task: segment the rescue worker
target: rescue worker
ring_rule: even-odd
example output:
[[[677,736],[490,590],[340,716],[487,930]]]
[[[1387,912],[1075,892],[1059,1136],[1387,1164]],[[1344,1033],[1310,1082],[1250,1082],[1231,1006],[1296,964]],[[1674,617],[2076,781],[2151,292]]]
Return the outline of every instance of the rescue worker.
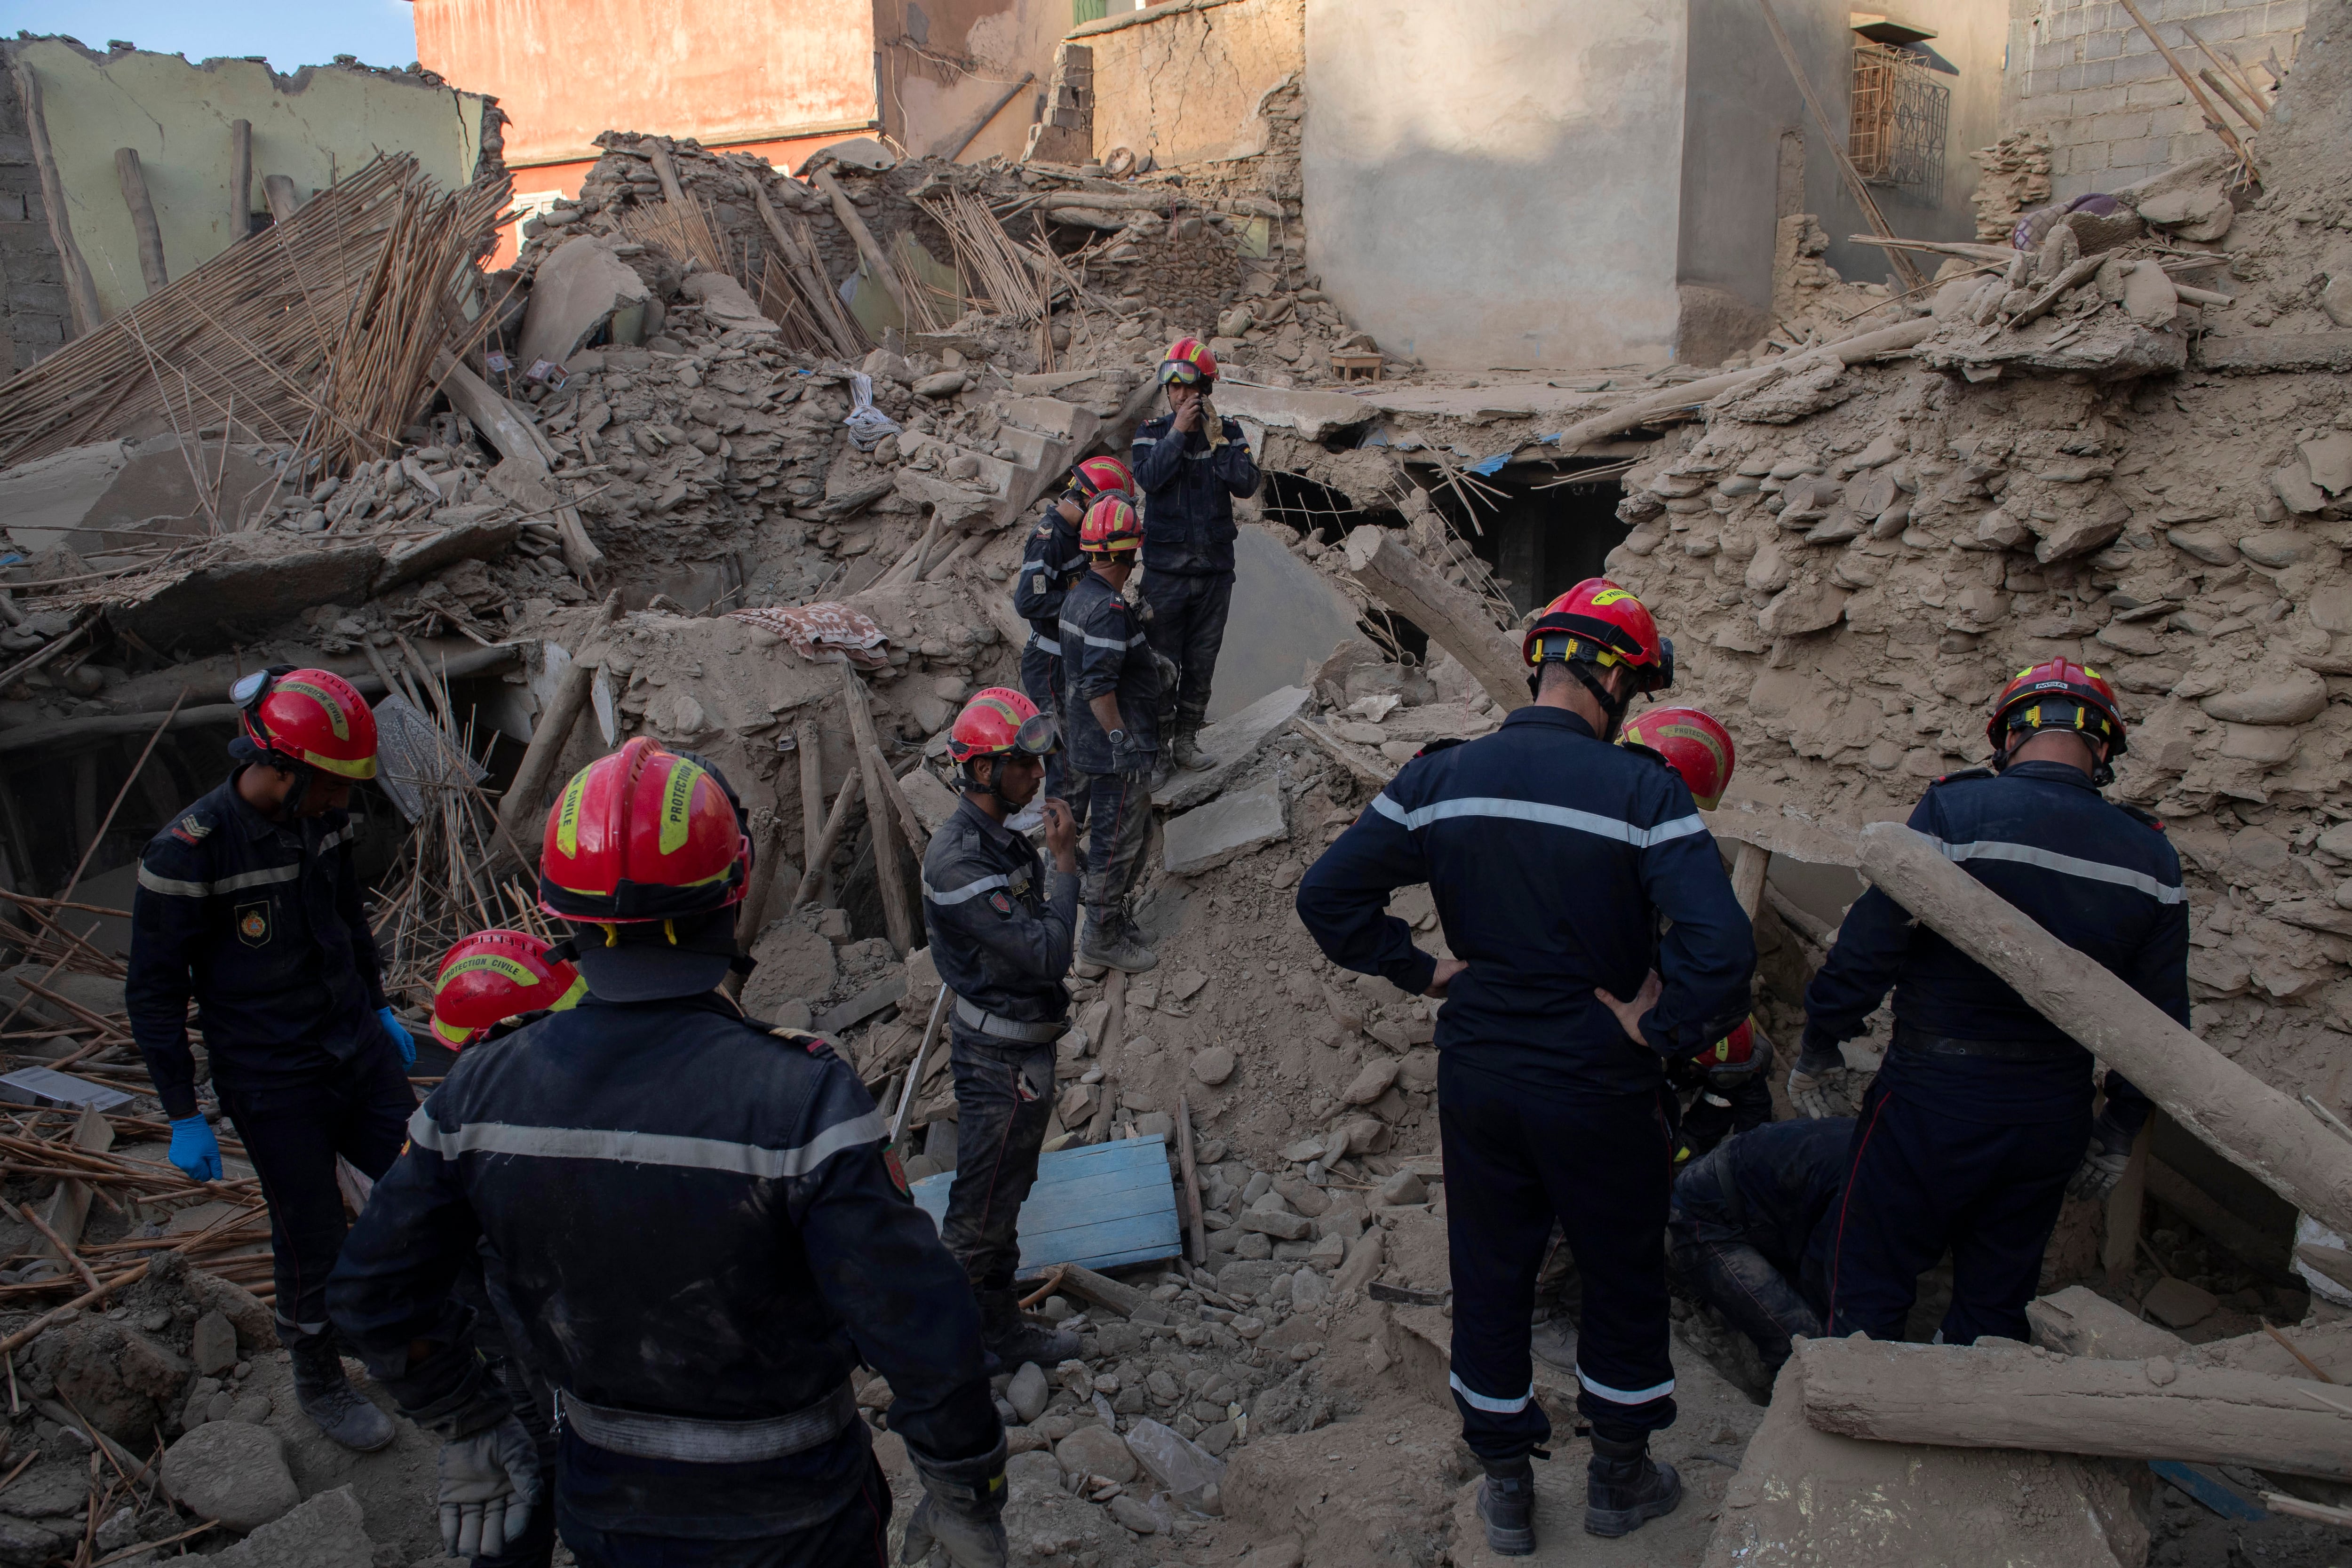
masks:
[[[1536,701],[1511,713],[1497,732],[1411,761],[1301,880],[1300,919],[1332,962],[1444,1002],[1435,1025],[1454,1308],[1451,1380],[1467,1443],[1486,1469],[1477,1503],[1494,1552],[1518,1556],[1533,1552],[1531,1455],[1551,1432],[1532,1389],[1528,1333],[1534,1278],[1555,1218],[1563,1227],[1584,1281],[1578,1347],[1579,1407],[1593,1427],[1585,1530],[1620,1536],[1674,1509],[1682,1494],[1675,1470],[1647,1458],[1647,1436],[1675,1418],[1664,1247],[1673,1145],[1662,1097],[1663,1062],[1720,1041],[1747,1011],[1754,945],[1717,849],[1680,778],[1653,752],[1610,744],[1633,697],[1671,684],[1672,651],[1634,595],[1601,578],[1563,594],[1535,620],[1523,641]],[[1413,947],[1410,925],[1383,911],[1395,888],[1428,882],[1454,958],[1440,962]]]
[[[137,874],[125,1002],[133,1034],[172,1127],[169,1158],[193,1180],[221,1178],[220,1143],[197,1104],[186,1006],[195,1001],[215,1092],[254,1168],[270,1212],[278,1331],[290,1352],[298,1404],[331,1439],[360,1452],[379,1450],[396,1436],[390,1418],[351,1386],[329,1323],[324,1289],[345,1236],[344,1203],[335,1174],[339,1154],[366,1177],[380,1177],[398,1155],[415,1098],[407,1079],[416,1043],[389,1007],[351,847],[357,828],[347,810],[352,784],[374,776],[377,735],[372,710],[350,682],[324,669],[279,666],[244,677],[233,689],[240,731],[229,745],[233,772],[149,841]]]
[[[562,1415],[556,1526],[584,1568],[774,1568],[881,1563],[892,1500],[846,1380],[859,1360],[884,1373],[896,1395],[890,1417],[928,1493],[907,1527],[912,1557],[938,1541],[959,1568],[1003,1565],[1005,1440],[985,1378],[977,1316],[961,1272],[884,1163],[884,1121],[849,1067],[819,1037],[749,1021],[718,986],[740,963],[731,928],[751,867],[744,815],[716,768],[638,736],[574,776],[551,808],[543,839],[540,907],[571,924],[588,996],[504,1038],[468,1047],[410,1124],[410,1148],[381,1182],[353,1233],[330,1292],[336,1319],[412,1418],[442,1433],[440,1491],[445,1544],[461,1552],[507,1538],[543,1495],[531,1441],[476,1350],[471,1313],[450,1298],[450,1283],[478,1240],[487,1240]]]
[[[1168,761],[1181,769],[1205,769],[1216,760],[1200,753],[1196,742],[1211,700],[1213,678],[1228,616],[1235,574],[1234,500],[1255,494],[1261,478],[1240,425],[1215,413],[1211,402],[1219,365],[1206,344],[1188,336],[1172,342],[1157,371],[1169,400],[1170,413],[1139,425],[1133,440],[1132,468],[1144,497],[1146,598],[1150,607],[1147,631],[1151,647],[1172,663],[1179,675],[1173,687],[1161,694],[1160,713],[1167,726]]]
[[[1951,1248],[1955,1279],[1940,1337],[1964,1345],[1985,1334],[2023,1340],[2042,1254],[2071,1183],[2085,1197],[2105,1193],[2121,1173],[2148,1103],[2118,1072],[2105,1075],[2105,1108],[2094,1121],[2092,1056],[1990,973],[1874,888],[1848,910],[1829,958],[1808,989],[1802,1052],[1788,1080],[1792,1101],[1813,1116],[1845,1071],[1841,1049],[1894,988],[1894,1041],[1858,1111],[1832,1272],[1825,1332],[1900,1339],[1920,1274]],[[2099,795],[2128,739],[2111,686],[2095,671],[2061,658],[2021,670],[1994,700],[1988,727],[1993,766],[1939,778],[1911,814],[1908,826],[2052,935],[2110,971],[2187,1027],[2189,918],[2179,858],[2155,818]]]
[[[960,805],[932,837],[922,870],[925,922],[939,977],[954,994],[949,1037],[957,1104],[957,1163],[940,1234],[970,1278],[980,1309],[982,1341],[1003,1373],[1027,1363],[1051,1368],[1080,1352],[1079,1335],[1024,1320],[1013,1284],[1019,1258],[1016,1220],[1036,1176],[1039,1152],[1052,1111],[1056,1042],[1068,1029],[1068,973],[1077,917],[1076,827],[1065,801],[1039,801],[1046,848],[1054,859],[1050,876],[1034,846],[1006,826],[1007,817],[1036,801],[1045,766],[1059,744],[1053,720],[1019,693],[994,687],[978,693],[951,725],[948,752],[959,765]]]
[[[1853,1118],[1795,1119],[1742,1131],[1683,1168],[1674,1183],[1668,1244],[1675,1276],[1685,1295],[1710,1306],[1754,1342],[1769,1373],[1775,1376],[1792,1351],[1793,1336],[1822,1336],[1836,1205],[1844,1185]]]
[[[1038,712],[1054,715],[1057,735],[1068,730],[1062,706],[1060,612],[1068,589],[1086,570],[1086,559],[1079,548],[1079,527],[1088,508],[1104,494],[1117,494],[1134,503],[1135,480],[1127,464],[1113,457],[1096,457],[1076,465],[1061,494],[1048,500],[1026,542],[1013,593],[1014,612],[1031,623],[1031,635],[1021,653],[1020,672],[1023,688]],[[1043,798],[1065,800],[1064,760],[1058,749],[1045,758]]]
[[[1150,784],[1159,750],[1160,672],[1134,609],[1122,595],[1145,536],[1133,508],[1122,498],[1107,496],[1093,503],[1082,523],[1080,542],[1090,566],[1066,594],[1060,621],[1074,813],[1088,830],[1079,897],[1087,916],[1076,953],[1081,965],[1138,973],[1153,968],[1158,960],[1134,924],[1126,901],[1139,876],[1150,824]]]
[[[554,1012],[570,1009],[587,993],[586,983],[557,946],[526,931],[494,928],[468,935],[452,945],[436,972],[429,1033],[454,1052],[503,1037]],[[485,1238],[461,1261],[452,1295],[475,1314],[476,1343],[531,1441],[542,1482],[555,1475],[558,1460],[552,1391],[531,1360],[528,1336],[507,1289],[502,1269]],[[503,1550],[478,1552],[470,1568],[550,1568],[556,1534],[551,1509],[538,1506],[513,1521],[516,1533],[504,1535]]]

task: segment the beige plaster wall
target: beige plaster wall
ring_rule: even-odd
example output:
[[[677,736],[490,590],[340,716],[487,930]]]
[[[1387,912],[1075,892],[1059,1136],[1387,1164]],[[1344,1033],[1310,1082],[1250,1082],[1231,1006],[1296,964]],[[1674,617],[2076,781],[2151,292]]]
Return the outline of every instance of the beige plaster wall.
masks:
[[[1069,37],[1092,48],[1096,95],[1092,149],[1098,159],[1123,146],[1165,168],[1200,161],[1254,155],[1266,149],[1266,128],[1255,111],[1265,91],[1306,66],[1306,0],[1175,0],[1143,12],[1119,12],[1071,31]]]

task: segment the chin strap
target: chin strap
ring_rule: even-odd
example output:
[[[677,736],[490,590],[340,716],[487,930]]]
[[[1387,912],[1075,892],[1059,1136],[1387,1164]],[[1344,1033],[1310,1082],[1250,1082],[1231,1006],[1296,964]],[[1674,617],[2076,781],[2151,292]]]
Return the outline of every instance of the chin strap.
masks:
[[[1591,672],[1585,660],[1570,660],[1567,668],[1602,709],[1608,721],[1600,738],[1604,742],[1613,742],[1631,700],[1631,694],[1617,696],[1611,693],[1605,683]]]

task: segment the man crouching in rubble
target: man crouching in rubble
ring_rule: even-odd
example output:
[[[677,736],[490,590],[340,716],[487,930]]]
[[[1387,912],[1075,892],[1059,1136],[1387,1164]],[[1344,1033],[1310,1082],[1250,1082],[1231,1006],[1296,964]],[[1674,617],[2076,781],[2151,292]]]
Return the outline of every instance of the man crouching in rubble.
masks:
[[[449,1294],[462,1258],[487,1238],[540,1369],[556,1389],[562,1426],[556,1521],[563,1541],[586,1568],[775,1568],[882,1563],[892,1500],[846,1376],[861,1359],[888,1377],[898,1430],[927,1491],[906,1531],[915,1557],[937,1542],[959,1568],[1003,1565],[1004,1437],[984,1374],[978,1321],[962,1272],[884,1164],[882,1120],[851,1069],[819,1038],[749,1021],[717,987],[738,962],[731,927],[751,866],[742,812],[718,770],[640,737],[576,774],[552,808],[544,836],[540,907],[571,924],[588,994],[573,1008],[467,1049],[410,1123],[411,1147],[376,1187],[329,1289],[333,1315],[410,1416],[441,1433],[440,1500],[445,1544],[454,1552],[495,1551],[544,1493],[530,1438],[474,1347],[468,1313]]]
[[[2121,1175],[2149,1102],[2117,1072],[2105,1075],[2106,1105],[2093,1120],[2093,1056],[1996,976],[1874,887],[1848,909],[1830,956],[1807,990],[1802,1052],[1787,1083],[1799,1110],[1816,1117],[1844,1066],[1840,1043],[1860,1034],[1891,986],[1894,990],[1894,1041],[1859,1110],[1838,1225],[1826,1332],[1902,1339],[1919,1275],[1951,1248],[1954,1292],[1938,1337],[1963,1345],[1987,1335],[2028,1340],[2026,1308],[2039,1282],[2042,1256],[2066,1195],[2103,1196]],[[2190,927],[2179,858],[2156,819],[2099,795],[2127,741],[2120,708],[2107,680],[2084,666],[2061,658],[2021,670],[1994,700],[1987,731],[1995,763],[1937,780],[1908,820],[1948,857],[2052,935],[2115,973],[2186,1027],[2190,1020],[2186,966]]]
[[[991,687],[969,701],[950,727],[949,752],[958,764],[961,802],[931,838],[922,868],[924,918],[935,966],[954,997],[950,1044],[958,1108],[956,1167],[941,1233],[970,1278],[981,1309],[982,1340],[1003,1373],[1028,1363],[1049,1368],[1080,1353],[1079,1335],[1024,1320],[1013,1284],[1018,1262],[1017,1217],[1035,1179],[1040,1151],[1052,1110],[1056,1042],[1068,1028],[1067,974],[1077,919],[1076,829],[1067,805],[1057,798],[1039,802],[1046,846],[1055,859],[1050,881],[1035,848],[1006,822],[1037,798],[1045,765],[1059,745],[1054,720],[1016,691]]]
[[[1673,1145],[1661,1099],[1664,1058],[1694,1054],[1726,1037],[1747,1013],[1754,953],[1750,927],[1687,787],[1656,752],[1609,744],[1633,697],[1672,683],[1672,651],[1634,595],[1593,578],[1548,605],[1524,638],[1536,701],[1511,713],[1497,732],[1411,761],[1301,880],[1299,916],[1333,962],[1445,1002],[1438,1016],[1439,1094],[1454,1305],[1451,1377],[1466,1441],[1486,1469],[1477,1502],[1491,1550],[1507,1556],[1534,1552],[1532,1454],[1551,1434],[1531,1384],[1530,1311],[1537,1269],[1557,1218],[1584,1280],[1577,1358],[1580,1410],[1592,1425],[1585,1530],[1619,1537],[1677,1506],[1682,1486],[1674,1469],[1647,1457],[1647,1436],[1675,1419],[1664,1248]],[[1413,947],[1410,925],[1383,912],[1395,888],[1428,882],[1454,958],[1441,963]]]
[[[1837,1202],[1843,1191],[1852,1119],[1826,1118],[1767,1123],[1739,1132],[1684,1166],[1675,1181],[1669,1226],[1671,1263],[1682,1293],[1714,1309],[1754,1343],[1769,1383],[1791,1353],[1795,1336],[1822,1336]]]

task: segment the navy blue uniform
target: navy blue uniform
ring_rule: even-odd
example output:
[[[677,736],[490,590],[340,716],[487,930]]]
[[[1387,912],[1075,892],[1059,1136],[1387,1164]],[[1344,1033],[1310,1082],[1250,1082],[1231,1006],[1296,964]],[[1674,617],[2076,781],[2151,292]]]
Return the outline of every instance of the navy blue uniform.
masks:
[[[1032,632],[1021,653],[1020,670],[1024,690],[1042,712],[1053,713],[1062,732],[1067,734],[1068,721],[1063,708],[1060,621],[1062,605],[1071,584],[1088,568],[1079,546],[1079,527],[1061,515],[1060,496],[1049,500],[1024,544],[1024,558],[1014,584],[1013,605],[1016,613],[1030,623]],[[1044,789],[1047,797],[1063,797],[1066,758],[1058,751],[1047,758]]]
[[[1238,423],[1221,418],[1222,443],[1213,447],[1205,430],[1178,433],[1169,415],[1141,424],[1133,440],[1132,467],[1143,496],[1145,595],[1152,610],[1147,631],[1152,647],[1181,672],[1174,689],[1162,694],[1163,707],[1180,726],[1196,731],[1204,721],[1230,605],[1235,567],[1233,500],[1255,493],[1261,477]]]
[[[409,1413],[458,1407],[481,1375],[467,1318],[449,1290],[468,1253],[487,1238],[534,1361],[565,1411],[556,1522],[583,1563],[695,1563],[722,1568],[878,1560],[889,1497],[845,1381],[860,1360],[887,1374],[896,1396],[889,1421],[912,1447],[944,1461],[987,1454],[1003,1437],[983,1373],[976,1314],[959,1268],[884,1166],[885,1122],[849,1067],[813,1035],[772,1035],[717,994],[624,1005],[590,996],[505,1038],[471,1046],[411,1121],[411,1147],[377,1185],[330,1288],[334,1320]],[[748,1424],[800,1415],[801,1447],[768,1458],[696,1461],[650,1457],[609,1429],[640,1415],[653,1433],[740,1446]],[[408,1346],[420,1339],[444,1349],[411,1366]]]
[[[1382,912],[1395,888],[1428,882],[1450,950],[1469,967],[1453,979],[1435,1026],[1454,1301],[1453,1384],[1469,1446],[1487,1461],[1509,1461],[1545,1441],[1550,1426],[1532,1395],[1528,1322],[1536,1273],[1556,1216],[1585,1280],[1578,1356],[1581,1409],[1606,1436],[1633,1436],[1674,1419],[1664,1247],[1673,1142],[1662,1100],[1664,1058],[1686,1056],[1720,1039],[1747,1013],[1754,953],[1750,927],[1685,785],[1654,753],[1602,743],[1580,716],[1535,705],[1512,712],[1497,733],[1411,761],[1303,879],[1297,901],[1301,919],[1333,962],[1420,994],[1432,981],[1435,959],[1413,947],[1410,925]],[[1632,998],[1654,966],[1664,989],[1640,1024],[1647,1047],[1631,1041],[1594,990]]]
[[[385,1005],[378,951],[368,924],[350,846],[356,829],[344,811],[278,825],[242,800],[232,776],[160,831],[142,852],[134,895],[125,1004],[134,1037],[168,1117],[181,1120],[198,1113],[185,1013],[193,998],[221,1103],[245,1144],[270,1208],[278,1328],[291,1342],[325,1331],[324,1288],[345,1234],[343,1204],[333,1171],[338,1153],[373,1179],[396,1158],[415,1098],[396,1047],[375,1012]]]
[[[1060,628],[1074,813],[1087,827],[1081,900],[1090,910],[1107,910],[1123,900],[1138,879],[1150,825],[1149,777],[1157,743],[1161,682],[1135,610],[1104,577],[1089,569],[1070,589],[1062,606]],[[1117,754],[1090,706],[1093,698],[1115,692],[1128,739],[1128,752]]]
[[[1853,1119],[1827,1118],[1774,1122],[1740,1131],[1686,1166],[1675,1180],[1669,1227],[1673,1266],[1688,1293],[1709,1303],[1755,1342],[1768,1367],[1776,1372],[1791,1352],[1792,1336],[1819,1337],[1825,1311],[1835,1209],[1844,1187]]]
[[[1832,1284],[1828,1332],[1900,1338],[1919,1275],[1951,1247],[1956,1268],[1953,1303],[1942,1324],[1946,1341],[1967,1344],[1984,1333],[2022,1340],[2043,1248],[2089,1139],[2093,1090],[2092,1055],[2032,1009],[2014,990],[1874,888],[1849,909],[1830,957],[1806,993],[1805,1060],[1826,1065],[1894,987],[1895,1039],[1858,1118]],[[1979,770],[1938,781],[1913,811],[1908,826],[1936,841],[1947,856],[2055,937],[2118,976],[2186,1027],[2190,1018],[2186,972],[2189,922],[2178,856],[2158,825],[2101,798],[2084,771],[2057,762],[2023,762],[1998,775]],[[2147,1102],[2119,1073],[2107,1075],[2108,1114],[2128,1133],[2145,1121]]]
[[[1055,1040],[1066,1030],[1068,994],[1063,980],[1070,965],[1076,919],[1078,877],[1052,871],[1027,839],[993,820],[967,796],[932,838],[923,863],[924,919],[937,971],[957,1000],[951,1005],[951,1060],[958,1106],[956,1169],[941,1234],[983,1300],[1009,1290],[1018,1267],[1017,1216],[1035,1178],[1040,1147],[1051,1115]]]

